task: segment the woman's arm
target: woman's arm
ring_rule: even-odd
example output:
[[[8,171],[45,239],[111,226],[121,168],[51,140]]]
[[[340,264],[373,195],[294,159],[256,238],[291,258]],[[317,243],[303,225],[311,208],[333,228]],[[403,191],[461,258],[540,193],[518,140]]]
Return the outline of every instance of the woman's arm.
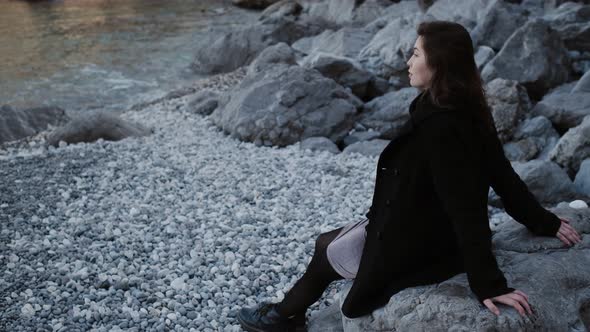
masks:
[[[488,137],[487,146],[489,147],[487,151],[491,161],[489,165],[491,185],[494,191],[500,198],[507,213],[516,221],[524,225],[532,232],[537,235],[548,236],[556,236],[561,223],[560,218],[551,212],[542,207],[523,181],[514,170],[510,162],[505,155],[501,144],[496,134]]]
[[[468,144],[473,143],[474,137],[469,137],[461,132],[461,124],[444,116],[439,116],[435,120],[425,123],[423,129],[428,133],[424,136],[427,141],[422,141],[422,150],[425,154],[435,190],[445,210],[451,219],[459,246],[462,250],[465,268],[470,287],[482,305],[484,300],[511,292],[516,289],[507,286],[507,282],[503,274],[499,269],[491,248],[491,233],[487,211],[487,188],[482,181],[485,170],[482,160],[481,150],[470,149]]]

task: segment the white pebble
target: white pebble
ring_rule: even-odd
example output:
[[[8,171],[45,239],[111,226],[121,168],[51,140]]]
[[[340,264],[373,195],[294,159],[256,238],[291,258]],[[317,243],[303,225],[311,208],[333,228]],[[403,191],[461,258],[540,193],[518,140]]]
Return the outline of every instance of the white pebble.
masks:
[[[572,208],[577,209],[581,209],[588,208],[588,206],[586,202],[581,200],[575,200],[571,202],[570,201],[569,206]]]

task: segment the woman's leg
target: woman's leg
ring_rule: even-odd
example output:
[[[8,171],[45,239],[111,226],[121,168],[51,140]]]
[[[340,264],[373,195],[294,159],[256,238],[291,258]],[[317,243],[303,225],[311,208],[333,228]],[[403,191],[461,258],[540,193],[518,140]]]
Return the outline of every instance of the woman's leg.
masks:
[[[301,312],[305,313],[307,309],[321,297],[326,289],[332,281],[343,279],[331,266],[327,258],[326,250],[329,245],[344,227],[339,228],[325,233],[321,233],[316,240],[314,253],[305,273],[303,275],[286,294],[284,298],[277,306],[277,311],[284,317],[290,317]]]

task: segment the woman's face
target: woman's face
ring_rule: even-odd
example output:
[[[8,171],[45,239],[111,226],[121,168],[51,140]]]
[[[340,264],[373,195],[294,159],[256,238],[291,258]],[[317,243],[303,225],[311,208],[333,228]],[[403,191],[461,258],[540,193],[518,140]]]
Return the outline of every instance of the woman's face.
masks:
[[[413,49],[413,53],[407,63],[409,69],[410,85],[417,88],[422,90],[430,87],[430,83],[433,75],[432,71],[428,67],[426,63],[426,55],[424,52],[422,45],[422,36],[418,36]]]

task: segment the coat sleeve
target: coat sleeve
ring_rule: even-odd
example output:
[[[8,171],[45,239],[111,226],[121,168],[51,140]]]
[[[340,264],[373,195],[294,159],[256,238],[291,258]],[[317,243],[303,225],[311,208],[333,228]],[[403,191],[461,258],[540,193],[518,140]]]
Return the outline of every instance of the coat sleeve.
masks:
[[[492,159],[490,163],[490,175],[491,185],[495,193],[499,196],[506,211],[514,220],[524,225],[533,233],[540,236],[556,236],[561,223],[560,218],[551,212],[543,208],[522,180],[514,170],[510,162],[506,157],[497,135],[493,135],[486,140],[491,151],[486,152]]]
[[[467,142],[471,139],[462,134],[460,129],[442,121],[440,121],[428,128],[422,146],[425,155],[435,191],[444,209],[452,222],[456,238],[463,255],[463,261],[469,284],[480,303],[486,299],[512,292],[514,288],[508,287],[507,282],[497,263],[492,251],[491,233],[487,211],[487,193],[488,187],[483,181],[481,157]]]

